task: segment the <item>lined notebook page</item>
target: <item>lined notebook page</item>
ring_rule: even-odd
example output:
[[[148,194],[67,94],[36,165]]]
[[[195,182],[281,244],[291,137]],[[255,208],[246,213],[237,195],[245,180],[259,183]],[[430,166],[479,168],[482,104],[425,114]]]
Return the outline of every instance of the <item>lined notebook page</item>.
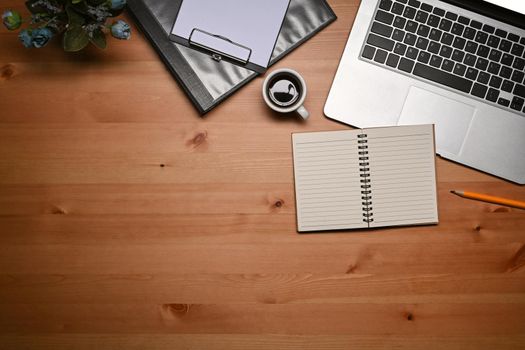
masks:
[[[297,211],[298,231],[303,232],[310,231],[331,230],[368,227],[367,223],[363,222],[358,151],[357,135],[362,134],[361,130],[349,130],[345,131],[304,133],[297,133],[292,135]]]
[[[365,129],[370,161],[370,177],[372,209],[374,221],[369,226],[373,227],[438,223],[438,218],[435,171],[434,129],[432,125],[421,125],[419,126],[402,126],[398,127]]]

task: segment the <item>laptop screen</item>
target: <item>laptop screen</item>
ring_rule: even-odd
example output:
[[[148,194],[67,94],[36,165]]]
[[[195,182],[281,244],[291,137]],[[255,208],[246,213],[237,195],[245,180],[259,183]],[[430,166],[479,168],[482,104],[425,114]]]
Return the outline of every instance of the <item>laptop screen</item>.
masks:
[[[440,0],[471,11],[479,13],[485,16],[490,17],[503,22],[520,28],[525,29],[525,0],[447,0]]]
[[[513,0],[486,0],[484,1],[492,3],[501,7],[503,7],[518,13],[525,14],[525,1]]]

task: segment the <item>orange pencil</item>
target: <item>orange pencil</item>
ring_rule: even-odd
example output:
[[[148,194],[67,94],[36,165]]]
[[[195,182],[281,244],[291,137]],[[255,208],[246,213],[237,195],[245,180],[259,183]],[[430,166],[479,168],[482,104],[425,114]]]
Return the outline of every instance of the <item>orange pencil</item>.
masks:
[[[471,192],[463,191],[456,191],[454,190],[450,192],[465,198],[477,200],[487,202],[513,207],[525,210],[525,202],[514,200],[506,199],[488,195]]]

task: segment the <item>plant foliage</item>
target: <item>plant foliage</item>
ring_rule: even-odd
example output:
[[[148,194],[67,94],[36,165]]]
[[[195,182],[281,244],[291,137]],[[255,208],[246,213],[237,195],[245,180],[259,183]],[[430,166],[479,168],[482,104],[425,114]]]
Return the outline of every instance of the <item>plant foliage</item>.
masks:
[[[131,34],[129,25],[122,20],[112,21],[111,19],[121,14],[125,7],[127,0],[27,0],[25,4],[31,15],[28,21],[28,27],[20,30],[19,37],[25,47],[44,47],[54,36],[63,35],[62,40],[64,51],[80,51],[90,43],[101,49],[107,48],[106,34],[110,34],[117,39],[125,40],[129,39]],[[2,16],[3,24],[10,30],[17,30],[23,21],[18,13],[12,10],[6,10]]]

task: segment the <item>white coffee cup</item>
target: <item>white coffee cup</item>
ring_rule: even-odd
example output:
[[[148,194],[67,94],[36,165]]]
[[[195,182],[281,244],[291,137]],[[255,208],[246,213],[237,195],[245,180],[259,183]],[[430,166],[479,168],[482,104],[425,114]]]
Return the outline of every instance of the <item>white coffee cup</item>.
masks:
[[[263,84],[262,93],[265,103],[273,110],[280,113],[287,113],[296,112],[305,120],[309,118],[309,113],[303,105],[306,98],[307,92],[306,82],[300,74],[293,70],[284,68],[286,69],[278,69],[270,73],[266,78]]]

